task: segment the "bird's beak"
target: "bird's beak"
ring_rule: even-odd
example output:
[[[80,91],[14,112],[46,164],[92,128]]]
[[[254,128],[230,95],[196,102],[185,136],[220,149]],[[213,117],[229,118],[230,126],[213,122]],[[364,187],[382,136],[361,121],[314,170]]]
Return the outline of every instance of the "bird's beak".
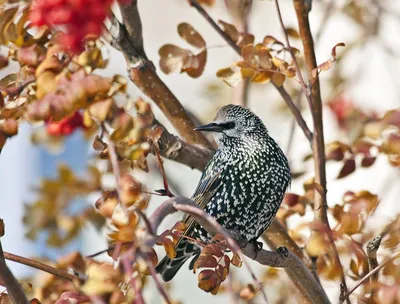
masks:
[[[216,123],[211,123],[209,124],[197,127],[193,130],[198,131],[215,132],[221,132],[225,130],[226,128],[223,127],[223,126]]]

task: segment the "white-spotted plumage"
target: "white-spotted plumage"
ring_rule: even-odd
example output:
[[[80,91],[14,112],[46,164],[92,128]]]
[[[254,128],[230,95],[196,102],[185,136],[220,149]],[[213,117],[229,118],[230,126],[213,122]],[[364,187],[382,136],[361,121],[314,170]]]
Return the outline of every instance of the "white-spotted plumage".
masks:
[[[289,166],[286,157],[275,141],[270,137],[262,121],[249,110],[237,105],[226,105],[219,110],[213,123],[199,129],[214,132],[214,136],[219,146],[217,151],[205,169],[192,199],[214,217],[224,227],[229,230],[235,230],[248,241],[255,241],[270,225],[278,210],[291,179]],[[186,238],[181,238],[177,245],[177,256],[171,260],[166,257],[157,267],[157,271],[161,273],[165,281],[170,280],[188,258],[199,253],[200,249],[196,244],[190,243]],[[190,225],[185,233],[205,243],[211,238],[206,231],[188,217],[185,221]]]

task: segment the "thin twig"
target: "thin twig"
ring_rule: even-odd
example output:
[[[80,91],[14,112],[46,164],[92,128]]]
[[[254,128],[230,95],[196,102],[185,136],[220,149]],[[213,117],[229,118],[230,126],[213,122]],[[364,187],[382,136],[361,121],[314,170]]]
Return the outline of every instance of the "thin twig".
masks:
[[[390,257],[385,260],[378,266],[371,271],[360,280],[358,282],[355,286],[340,299],[340,303],[342,303],[349,298],[350,295],[367,280],[372,276],[379,272],[379,271],[389,263],[399,258],[400,258],[400,253],[398,253]]]
[[[281,27],[284,34],[284,38],[286,43],[286,47],[290,54],[295,65],[296,70],[299,81],[300,84],[303,92],[306,97],[309,104],[311,111],[313,108],[313,103],[311,97],[311,93],[308,88],[308,87],[305,82],[298,63],[296,56],[293,54],[289,39],[289,37],[285,26],[283,20],[282,15],[280,9],[278,0],[275,0],[275,4],[277,12],[277,13]]]
[[[134,275],[133,272],[131,263],[132,255],[135,255],[134,254],[133,250],[130,250],[123,255],[122,255],[120,259],[123,267],[124,267],[125,273],[129,276],[129,280],[135,294],[135,303],[140,304],[145,304],[142,293],[142,290],[138,284],[137,279]]]
[[[312,133],[306,123],[297,107],[295,105],[292,99],[283,86],[278,86],[273,84],[280,94],[295,117],[299,125],[303,131],[308,140],[311,142],[313,137]],[[215,22],[208,14],[200,4],[195,0],[189,0],[190,4],[197,9],[197,10],[210,24],[222,37],[234,50],[241,57],[241,49]]]
[[[381,234],[373,239],[369,242],[368,243],[366,248],[367,250],[368,261],[369,265],[369,269],[370,271],[378,267],[377,252],[379,248],[381,243],[382,238]],[[370,298],[373,299],[375,294],[375,288],[373,287],[376,282],[378,282],[378,279],[379,275],[377,271],[375,274],[371,276],[369,285]]]
[[[296,13],[301,40],[303,45],[305,61],[306,62],[308,79],[313,81],[312,87],[308,84],[306,97],[310,104],[314,126],[313,133],[313,142],[312,146],[315,172],[315,183],[320,185],[324,191],[314,191],[314,208],[315,218],[326,226],[328,230],[327,234],[332,248],[334,258],[339,267],[341,279],[341,284],[345,293],[347,293],[347,288],[346,279],[337,248],[332,235],[327,213],[328,206],[326,196],[327,189],[326,180],[326,166],[325,147],[323,121],[323,112],[321,95],[319,79],[318,75],[313,79],[312,71],[317,67],[317,63],[315,54],[314,43],[309,21],[309,8],[303,0],[293,0],[294,6]],[[285,33],[285,37],[289,43],[287,32],[282,19],[279,8],[278,0],[275,0],[282,28]],[[296,67],[299,71],[298,65],[295,61]],[[351,303],[349,299],[346,299],[347,303]],[[301,73],[299,73],[299,79],[301,77]],[[313,232],[314,234],[320,232]]]
[[[155,283],[158,290],[164,299],[167,304],[171,304],[172,303],[170,299],[169,298],[168,294],[164,287],[162,285],[157,276],[157,274],[152,264],[146,257],[142,255],[142,257],[145,261],[148,267],[149,272]]]
[[[21,264],[40,270],[46,272],[55,276],[71,282],[74,280],[84,280],[81,277],[71,274],[64,270],[58,269],[43,263],[30,259],[13,254],[12,253],[4,252],[4,255],[5,259]]]

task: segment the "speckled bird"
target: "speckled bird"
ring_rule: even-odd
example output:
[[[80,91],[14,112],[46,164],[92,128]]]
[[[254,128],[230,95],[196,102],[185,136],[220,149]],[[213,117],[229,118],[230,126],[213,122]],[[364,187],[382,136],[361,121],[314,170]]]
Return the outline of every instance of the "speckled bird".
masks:
[[[237,105],[226,105],[219,110],[213,122],[195,129],[197,131],[212,132],[219,148],[206,166],[192,199],[209,214],[217,219],[220,224],[227,229],[240,233],[241,237],[250,242],[256,243],[258,238],[270,225],[278,210],[291,179],[290,170],[286,157],[275,141],[269,134],[261,119],[249,110]],[[172,259],[166,257],[157,265],[156,269],[161,275],[164,281],[168,281],[172,279],[183,264],[191,257],[195,257],[190,264],[189,268],[191,270],[202,248],[182,236],[176,246],[176,257]],[[206,231],[190,217],[185,217],[187,227],[184,234],[205,243],[209,241],[210,237]]]

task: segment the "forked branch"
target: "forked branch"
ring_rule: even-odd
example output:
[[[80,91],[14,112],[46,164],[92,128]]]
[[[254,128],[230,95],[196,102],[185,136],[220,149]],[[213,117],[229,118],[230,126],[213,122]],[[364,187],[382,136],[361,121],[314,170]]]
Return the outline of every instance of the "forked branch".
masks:
[[[184,197],[176,197],[166,201],[160,206],[156,210],[149,219],[153,231],[156,232],[158,227],[167,215],[180,211],[190,215],[211,235],[219,234],[223,235],[232,249],[241,256],[244,263],[247,264],[243,256],[244,255],[254,260],[263,265],[280,268],[284,268],[288,275],[296,280],[296,286],[297,282],[307,294],[310,301],[316,303],[330,303],[326,294],[319,283],[315,279],[304,263],[294,254],[285,247],[280,247],[275,251],[262,250],[256,253],[256,249],[253,244],[249,243],[243,248],[239,248],[237,242],[241,243],[242,239],[233,239],[237,235],[224,229],[213,217],[208,214],[195,203],[189,199]]]

